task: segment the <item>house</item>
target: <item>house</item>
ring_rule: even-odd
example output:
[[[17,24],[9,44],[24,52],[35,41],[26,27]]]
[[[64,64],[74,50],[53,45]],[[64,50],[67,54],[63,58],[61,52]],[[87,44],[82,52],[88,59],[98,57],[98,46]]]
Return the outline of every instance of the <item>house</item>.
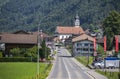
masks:
[[[79,17],[80,16],[76,15],[75,22],[74,21],[75,25],[74,27],[68,26],[57,26],[55,33],[56,33],[56,34],[63,43],[64,43],[65,39],[69,38],[70,37],[74,34],[75,35],[79,35],[85,33],[81,26],[80,25]]]
[[[94,51],[94,43],[93,45],[94,38],[86,34],[81,34],[81,35],[74,38],[72,40],[73,47],[71,48],[73,49],[72,52],[73,50],[72,55],[75,56],[80,56],[93,55]]]
[[[10,49],[17,48],[17,47],[20,48],[30,48],[34,46],[35,45],[37,45],[37,36],[36,35],[26,34],[2,34],[2,36],[0,42],[1,44],[2,42],[5,46],[5,51],[4,49],[5,53],[3,54],[8,55],[9,55]]]
[[[12,33],[13,34],[31,34],[28,32],[23,30],[19,30]]]
[[[70,38],[65,39],[64,44],[66,47],[72,46],[72,41],[73,37],[68,37]]]
[[[71,47],[72,45],[72,39],[80,35],[73,35],[73,33],[71,37],[70,35],[70,37],[65,39],[64,44],[66,47]]]
[[[3,45],[0,47],[4,48],[3,51],[4,51],[4,55],[8,55],[9,57],[10,53],[10,50],[14,48],[18,48],[17,47],[21,49],[24,48],[24,49],[33,47],[33,46],[37,45],[38,42],[38,32],[28,32],[20,30],[21,31],[19,31],[12,33],[1,33],[0,36],[0,45]],[[39,35],[40,36],[40,40],[44,39],[45,38],[47,39],[48,35],[47,37],[47,34],[43,33]],[[44,38],[42,38],[43,36]],[[3,46],[5,47],[2,47]]]

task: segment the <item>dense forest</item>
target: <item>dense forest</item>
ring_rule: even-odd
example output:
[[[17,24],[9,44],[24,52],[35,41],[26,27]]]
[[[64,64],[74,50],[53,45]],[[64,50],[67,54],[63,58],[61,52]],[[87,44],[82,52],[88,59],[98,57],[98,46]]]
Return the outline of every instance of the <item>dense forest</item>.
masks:
[[[120,0],[0,0],[0,32],[10,32],[18,30],[35,31],[36,31],[38,26],[40,26],[40,29],[44,30],[42,31],[52,32],[55,30],[56,26],[62,25],[63,26],[72,26],[74,25],[74,21],[76,14],[78,14],[80,18],[80,23],[83,28],[84,29],[88,29],[88,28],[92,30],[99,27],[102,23],[105,17],[107,17],[110,11],[111,12],[113,10],[120,12]]]

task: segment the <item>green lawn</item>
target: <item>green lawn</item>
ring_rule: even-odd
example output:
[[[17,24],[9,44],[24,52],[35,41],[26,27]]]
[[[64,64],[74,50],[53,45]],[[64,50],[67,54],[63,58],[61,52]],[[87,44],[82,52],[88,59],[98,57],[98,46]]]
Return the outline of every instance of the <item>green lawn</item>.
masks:
[[[0,79],[35,79],[36,78],[37,70],[37,63],[33,63],[27,62],[29,63],[25,62],[20,63],[22,62],[14,62],[16,63],[12,62],[14,63],[10,62],[12,63],[0,63]],[[51,64],[49,69],[48,65],[49,64],[40,63],[40,75],[45,76],[43,75],[42,75],[44,72],[45,75],[46,72],[45,70],[47,70],[47,72],[48,75],[48,71],[47,69],[51,70],[50,69],[51,69]],[[44,77],[41,79],[46,79]],[[45,77],[46,76],[47,76],[46,74]]]

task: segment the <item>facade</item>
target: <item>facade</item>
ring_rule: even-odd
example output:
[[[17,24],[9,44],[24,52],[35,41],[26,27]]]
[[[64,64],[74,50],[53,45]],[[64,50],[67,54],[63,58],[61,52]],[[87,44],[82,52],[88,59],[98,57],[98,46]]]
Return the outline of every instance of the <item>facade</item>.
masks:
[[[65,39],[66,39],[72,36],[73,35],[79,35],[83,33],[85,33],[83,29],[82,29],[80,25],[79,17],[80,16],[76,15],[75,22],[74,21],[75,26],[74,27],[68,26],[59,26],[57,27],[55,32],[57,36],[58,36],[62,43],[63,42],[64,44]]]
[[[10,50],[14,48],[22,48],[20,49],[25,48],[30,48],[34,46],[35,45],[37,45],[37,36],[36,35],[26,34],[2,34],[2,36],[0,42],[1,43],[5,45],[5,49],[3,50],[4,52],[4,56],[9,56],[10,54]]]
[[[73,49],[72,52],[73,50],[72,55],[75,56],[82,56],[93,55],[94,51],[94,43],[93,45],[94,38],[85,34],[83,34],[79,36],[72,39],[73,48],[71,49]]]
[[[36,45],[37,45],[38,41],[38,32],[31,32],[31,33],[23,31],[16,31],[18,32],[10,33],[6,33],[0,34],[0,46],[2,47],[1,45],[5,46],[4,47],[5,48],[1,51],[4,51],[4,56],[7,56],[5,55],[10,56],[10,50],[14,48],[18,48],[23,49],[30,48]],[[40,40],[44,39],[44,38],[48,39],[49,37],[48,38],[47,34],[43,33],[41,38],[40,34],[41,35],[40,33],[39,37],[40,35]]]

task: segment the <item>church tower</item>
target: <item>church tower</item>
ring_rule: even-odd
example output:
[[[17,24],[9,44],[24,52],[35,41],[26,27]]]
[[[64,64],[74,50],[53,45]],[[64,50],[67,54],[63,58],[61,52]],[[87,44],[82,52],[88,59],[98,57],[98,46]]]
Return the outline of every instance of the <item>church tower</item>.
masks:
[[[80,22],[78,14],[76,14],[75,20],[74,25],[75,23],[75,27],[80,27]]]

